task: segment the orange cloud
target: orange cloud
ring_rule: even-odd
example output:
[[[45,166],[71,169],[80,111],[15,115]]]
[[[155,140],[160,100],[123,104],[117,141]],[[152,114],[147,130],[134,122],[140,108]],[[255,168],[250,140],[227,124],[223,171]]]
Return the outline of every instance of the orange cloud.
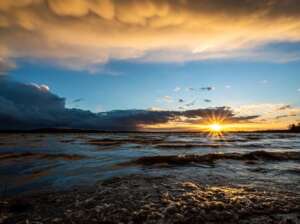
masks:
[[[140,1],[134,0],[14,0],[14,1],[0,1],[0,58],[6,61],[21,58],[32,58],[44,60],[51,60],[61,65],[74,69],[88,69],[92,71],[96,70],[98,65],[113,59],[132,59],[146,61],[175,61],[204,60],[218,58],[251,58],[255,60],[268,60],[284,62],[281,57],[283,53],[285,61],[300,59],[300,54],[286,52],[270,53],[257,50],[259,46],[270,43],[282,41],[294,42],[300,40],[300,8],[297,0],[262,0],[247,1],[223,0],[214,1],[204,0],[199,1],[185,0],[146,0]]]

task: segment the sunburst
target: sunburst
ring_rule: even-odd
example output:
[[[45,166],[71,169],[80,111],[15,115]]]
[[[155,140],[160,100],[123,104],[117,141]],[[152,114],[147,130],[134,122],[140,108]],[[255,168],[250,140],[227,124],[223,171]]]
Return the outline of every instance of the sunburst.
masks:
[[[214,123],[210,125],[209,124],[209,128],[211,132],[221,132],[223,128],[222,125],[221,125],[218,123]]]
[[[217,138],[224,138],[225,127],[224,123],[226,120],[226,114],[217,114],[219,115],[212,114],[207,120],[206,126],[207,132],[208,132],[210,137]]]

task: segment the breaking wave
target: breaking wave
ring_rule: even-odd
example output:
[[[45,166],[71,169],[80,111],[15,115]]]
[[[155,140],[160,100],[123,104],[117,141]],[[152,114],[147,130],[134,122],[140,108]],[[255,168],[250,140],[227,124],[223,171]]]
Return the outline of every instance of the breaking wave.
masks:
[[[159,156],[141,157],[126,164],[139,165],[144,165],[149,166],[157,164],[183,165],[194,163],[213,163],[218,160],[229,160],[252,161],[260,160],[265,161],[290,161],[288,160],[300,161],[300,152],[293,151],[285,152],[279,152],[257,151],[246,153],[214,153],[202,155],[192,154],[194,155],[181,155]]]

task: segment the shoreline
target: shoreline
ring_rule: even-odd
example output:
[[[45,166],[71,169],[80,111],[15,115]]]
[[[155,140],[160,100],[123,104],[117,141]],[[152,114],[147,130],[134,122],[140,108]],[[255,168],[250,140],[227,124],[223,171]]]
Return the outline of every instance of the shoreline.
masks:
[[[209,133],[209,131],[202,130],[196,131],[188,131],[184,130],[178,131],[145,131],[141,130],[123,131],[105,130],[83,129],[66,129],[47,128],[43,129],[26,129],[22,130],[14,129],[8,129],[0,130],[0,134],[55,134],[85,134],[83,133],[90,134],[105,134],[105,133],[109,134],[122,133],[127,134],[125,133],[140,134],[186,134]],[[290,133],[294,134],[296,133],[300,133],[300,131],[298,130],[280,129],[276,129],[272,130],[265,130],[237,131],[229,130],[231,131],[226,131],[226,133]]]
[[[139,174],[112,178],[101,182],[95,186],[86,188],[82,187],[60,192],[51,191],[27,194],[13,198],[0,199],[0,224],[23,223],[41,224],[46,223],[211,223],[241,223],[245,224],[264,223],[300,223],[300,194],[288,192],[266,190],[254,188],[249,188],[227,184],[209,185],[197,180],[182,177],[178,178],[174,176],[160,176],[156,177]]]

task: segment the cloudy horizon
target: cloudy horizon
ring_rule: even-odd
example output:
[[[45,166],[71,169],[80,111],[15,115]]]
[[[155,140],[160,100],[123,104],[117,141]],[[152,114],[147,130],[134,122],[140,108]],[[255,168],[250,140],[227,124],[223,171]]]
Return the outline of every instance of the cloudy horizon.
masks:
[[[231,108],[226,106],[179,110],[164,110],[159,108],[139,109],[116,110],[101,112],[93,112],[86,110],[71,108],[67,108],[65,104],[66,99],[51,92],[49,87],[45,85],[40,85],[33,83],[26,84],[14,81],[4,78],[0,78],[0,112],[1,130],[30,130],[44,128],[60,128],[83,129],[90,129],[106,131],[126,131],[161,130],[206,131],[205,127],[212,122],[220,121],[224,125],[232,126],[227,130],[253,130],[260,129],[259,126],[267,122],[294,117],[300,112],[300,108],[294,108],[290,105],[245,105],[238,108]],[[76,99],[75,102],[79,102],[83,99]],[[264,124],[263,129],[268,129]],[[271,113],[272,117],[267,116]],[[264,112],[261,108],[265,108]]]
[[[228,130],[251,130],[286,129],[290,124],[300,122],[300,41],[300,9],[298,0],[235,1],[231,0],[202,1],[184,0],[143,0],[15,0],[17,1],[0,1],[0,119],[2,123],[1,129],[25,129],[45,127],[91,128],[112,130],[203,130],[207,121],[216,114]]]

